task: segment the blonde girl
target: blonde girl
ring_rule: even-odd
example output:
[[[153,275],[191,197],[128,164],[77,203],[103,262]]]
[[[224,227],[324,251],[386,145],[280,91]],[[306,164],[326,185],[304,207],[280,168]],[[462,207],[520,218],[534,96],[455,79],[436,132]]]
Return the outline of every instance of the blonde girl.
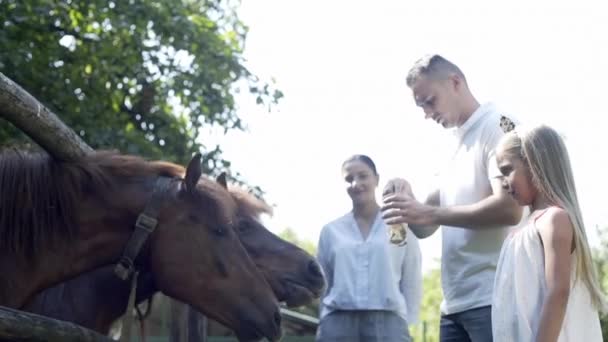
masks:
[[[598,311],[603,310],[605,303],[593,264],[577,196],[570,162],[564,141],[554,129],[542,125],[526,131],[517,129],[506,134],[497,146],[496,155],[504,186],[520,205],[530,207],[530,215],[525,226],[511,232],[503,244],[495,279],[492,308],[492,321],[494,342],[532,341],[545,342],[602,341]]]

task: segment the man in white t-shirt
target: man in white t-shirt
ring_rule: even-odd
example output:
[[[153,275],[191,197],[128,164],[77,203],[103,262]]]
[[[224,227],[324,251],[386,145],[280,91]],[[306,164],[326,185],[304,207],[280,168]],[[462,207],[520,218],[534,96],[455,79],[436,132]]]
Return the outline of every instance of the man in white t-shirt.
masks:
[[[424,203],[417,201],[410,190],[406,193],[386,195],[382,211],[387,224],[407,223],[418,238],[426,238],[442,227],[442,262],[441,275],[444,300],[441,305],[440,342],[455,341],[492,342],[491,315],[491,297],[496,267],[506,228],[520,222],[522,210],[501,185],[494,155],[494,149],[501,136],[514,126],[511,119],[501,114],[490,104],[480,105],[470,91],[465,76],[458,67],[439,55],[431,55],[418,60],[407,75],[407,84],[412,90],[417,105],[423,109],[426,119],[431,118],[445,128],[453,129],[457,139],[457,149],[440,174],[438,189],[430,194]],[[386,189],[412,189],[404,179],[395,179],[388,182]]]

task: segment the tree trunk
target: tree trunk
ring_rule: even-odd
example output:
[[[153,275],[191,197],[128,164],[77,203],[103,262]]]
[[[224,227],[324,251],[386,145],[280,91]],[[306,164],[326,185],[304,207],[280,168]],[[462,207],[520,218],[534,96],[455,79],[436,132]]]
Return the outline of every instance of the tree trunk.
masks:
[[[68,161],[73,160],[83,155],[94,151],[73,130],[66,125],[52,112],[43,105],[34,97],[17,84],[0,72],[0,117],[4,118],[25,133],[34,141],[56,159]]]
[[[0,306],[0,341],[25,342],[25,341],[32,342],[116,342],[109,338],[92,331],[71,323],[53,319]]]

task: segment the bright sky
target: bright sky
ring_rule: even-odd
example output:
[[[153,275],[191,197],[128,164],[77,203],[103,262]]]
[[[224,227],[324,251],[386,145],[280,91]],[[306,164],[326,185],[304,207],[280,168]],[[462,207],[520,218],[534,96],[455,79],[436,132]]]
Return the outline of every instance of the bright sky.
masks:
[[[492,101],[504,111],[525,122],[543,122],[554,126],[567,136],[584,217],[592,240],[596,241],[595,225],[608,225],[606,202],[608,153],[599,147],[606,146],[606,81],[608,77],[608,12],[601,1],[582,0],[570,1],[447,1],[427,0],[423,1],[285,0],[242,1],[240,17],[250,27],[245,54],[249,69],[263,78],[274,77],[285,96],[270,114],[247,96],[239,97],[240,115],[250,128],[247,132],[209,138],[222,145],[225,155],[251,184],[260,185],[267,193],[266,200],[275,205],[275,216],[267,221],[275,232],[291,226],[300,237],[317,242],[321,226],[351,209],[340,171],[341,162],[352,153],[370,154],[378,166],[382,186],[389,177],[402,176],[411,182],[418,197],[423,199],[433,187],[433,177],[451,146],[450,133],[431,121],[425,121],[422,111],[415,107],[404,78],[412,63],[424,54],[437,52],[454,62],[463,70],[475,95],[480,102]],[[421,242],[424,259],[423,267],[427,270],[440,255],[440,233]]]

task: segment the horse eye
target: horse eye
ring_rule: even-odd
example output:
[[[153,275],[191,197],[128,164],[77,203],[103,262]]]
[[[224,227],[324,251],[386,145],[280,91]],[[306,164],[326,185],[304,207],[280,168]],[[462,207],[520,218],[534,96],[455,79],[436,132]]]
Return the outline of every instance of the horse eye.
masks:
[[[215,225],[213,229],[211,230],[218,236],[225,236],[227,233],[228,229],[232,229],[233,225],[233,221],[228,221],[227,225],[220,225],[222,224]]]

